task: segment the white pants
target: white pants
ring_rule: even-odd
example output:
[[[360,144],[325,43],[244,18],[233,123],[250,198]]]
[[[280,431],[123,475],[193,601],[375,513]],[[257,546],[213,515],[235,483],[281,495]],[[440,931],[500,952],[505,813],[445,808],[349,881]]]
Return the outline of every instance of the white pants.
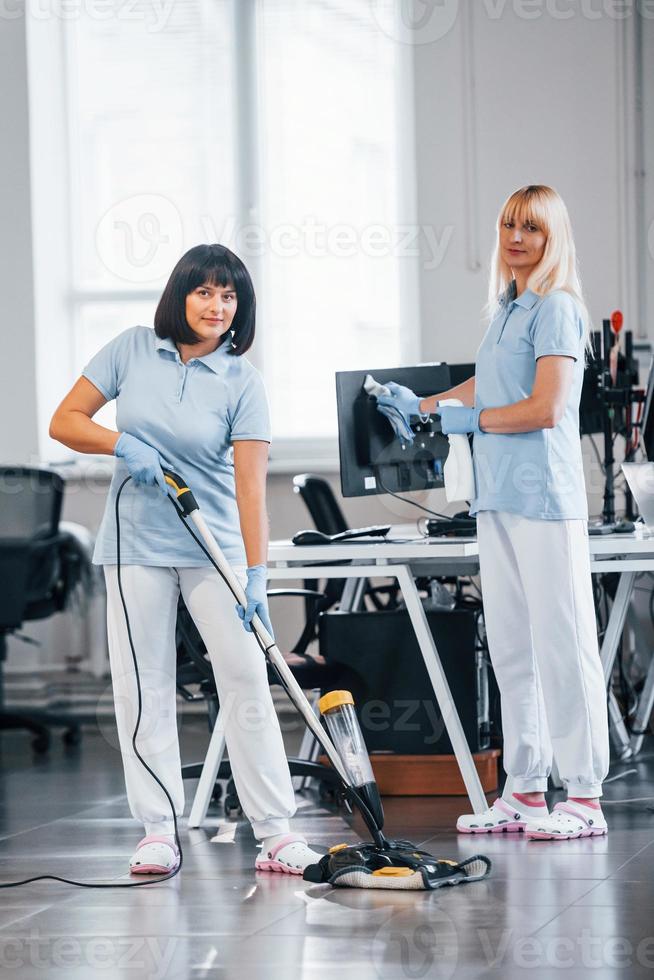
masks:
[[[182,568],[122,565],[121,579],[139,671],[143,705],[137,746],[140,753],[170,793],[178,818],[184,811],[184,794],[176,717],[176,659],[175,630],[179,590],[205,644],[214,670],[232,771],[240,801],[258,839],[289,832],[289,819],[295,812],[295,799],[282,737],[269,686],[265,658],[253,635],[246,632],[235,610],[236,600],[213,567]],[[118,731],[131,815],[144,824],[146,833],[173,834],[172,814],[164,793],[136,758],[131,744],[137,715],[137,694],[133,663],[115,565],[106,565],[108,640]],[[235,573],[245,582],[244,569],[234,568]]]
[[[477,516],[479,552],[485,623],[491,659],[501,694],[505,768],[511,792],[545,791],[553,757],[570,797],[598,798],[609,764],[607,697],[597,640],[586,522],[581,520],[538,520],[504,512],[481,511]]]

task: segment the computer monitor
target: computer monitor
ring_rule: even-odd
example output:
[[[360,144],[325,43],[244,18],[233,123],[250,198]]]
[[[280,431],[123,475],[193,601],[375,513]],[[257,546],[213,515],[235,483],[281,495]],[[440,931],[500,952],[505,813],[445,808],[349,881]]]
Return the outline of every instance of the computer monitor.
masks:
[[[450,375],[450,386],[455,387],[475,376],[476,367],[475,363],[458,363],[456,364],[448,364]]]
[[[433,416],[426,424],[414,419],[412,426],[416,435],[412,445],[404,444],[395,435],[389,421],[377,410],[376,399],[364,390],[363,385],[368,373],[381,384],[393,381],[408,386],[419,396],[424,397],[444,391],[451,386],[449,366],[441,362],[411,367],[337,372],[336,381],[341,487],[344,498],[392,492],[416,491],[443,487],[443,466],[449,450],[447,438],[441,434],[439,416]]]

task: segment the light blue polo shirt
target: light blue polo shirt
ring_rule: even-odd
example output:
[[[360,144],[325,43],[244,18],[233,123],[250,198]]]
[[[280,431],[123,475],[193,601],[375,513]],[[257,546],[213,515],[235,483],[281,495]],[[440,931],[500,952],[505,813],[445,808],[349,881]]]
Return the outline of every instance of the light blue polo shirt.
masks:
[[[190,359],[184,365],[172,339],[158,339],[153,329],[139,325],[125,330],[96,354],[81,372],[109,400],[116,399],[116,427],[152,445],[171,469],[183,477],[193,491],[204,518],[228,560],[235,565],[247,563],[236,504],[232,442],[239,440],[271,440],[267,397],[260,374],[244,356],[231,356],[225,343],[209,355]],[[182,524],[160,489],[128,482],[120,497],[121,563],[187,567],[208,565],[209,561]],[[124,460],[118,457],[93,555],[93,564],[116,564],[115,501],[117,490],[129,471]]]
[[[569,293],[558,289],[542,297],[528,289],[515,299],[515,283],[504,294],[477,352],[475,380],[475,406],[482,409],[510,405],[532,394],[538,358],[545,355],[565,355],[575,359],[572,381],[563,417],[555,427],[523,433],[500,434],[480,432],[474,434],[473,449],[476,495],[471,504],[471,515],[484,510],[505,511],[539,519],[588,519],[588,514],[579,429],[579,405],[584,373],[584,326],[577,303]]]

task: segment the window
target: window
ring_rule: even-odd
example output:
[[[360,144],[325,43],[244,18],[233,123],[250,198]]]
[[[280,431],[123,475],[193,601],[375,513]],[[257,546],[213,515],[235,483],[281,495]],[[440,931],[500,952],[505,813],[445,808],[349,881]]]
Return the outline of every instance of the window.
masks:
[[[157,26],[154,4],[114,4],[113,17],[93,17],[93,4],[65,26],[71,178],[74,349],[77,370],[109,339],[136,323],[151,325],[158,297],[175,262],[190,245],[210,238],[214,228],[222,228],[235,194],[233,72],[234,45],[230,4],[225,0],[189,0],[160,6],[161,16],[165,7],[168,16]],[[107,405],[98,421],[114,425],[114,405]]]
[[[258,28],[261,81],[261,211],[266,235],[264,363],[276,434],[283,437],[327,437],[336,434],[334,374],[337,370],[390,366],[400,361],[398,257],[392,253],[399,206],[396,102],[398,46],[371,21],[369,2],[296,3],[271,0],[261,4]]]
[[[73,344],[76,372],[101,345],[134,323],[151,324],[156,302],[170,270],[183,251],[200,241],[222,241],[239,253],[253,273],[259,300],[258,340],[250,356],[264,372],[273,415],[274,446],[333,447],[336,430],[334,371],[396,364],[401,361],[400,298],[404,259],[398,253],[402,177],[398,168],[403,91],[401,62],[407,51],[378,26],[369,0],[295,2],[288,0],[189,0],[160,7],[158,24],[151,3],[114,4],[113,16],[93,17],[93,4],[64,26],[71,189]],[[105,407],[105,424],[112,424],[113,406]]]

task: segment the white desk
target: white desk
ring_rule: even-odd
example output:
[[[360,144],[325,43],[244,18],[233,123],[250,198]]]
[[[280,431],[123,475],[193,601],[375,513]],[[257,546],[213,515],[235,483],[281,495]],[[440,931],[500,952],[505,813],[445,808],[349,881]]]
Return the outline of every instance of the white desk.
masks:
[[[607,685],[611,676],[635,583],[636,573],[643,571],[654,572],[654,537],[647,537],[641,525],[633,534],[590,537],[591,569],[592,573],[619,572],[620,576],[600,652]],[[630,737],[615,697],[611,692],[608,699],[608,705],[611,736],[620,758],[627,759],[640,752],[644,736],[636,734]],[[645,730],[654,706],[654,657],[650,664],[633,727],[637,732]]]
[[[413,525],[393,527],[388,539],[373,543],[354,542],[327,546],[295,546],[289,541],[273,541],[269,548],[269,577],[272,581],[287,579],[345,578],[349,580],[343,593],[342,608],[355,608],[359,589],[367,578],[392,577],[397,579],[436,698],[474,811],[484,810],[487,804],[413,577],[440,574],[472,575],[478,571],[478,547],[475,539],[419,538]],[[637,571],[654,571],[654,539],[645,538],[640,530],[629,535],[589,538],[592,572],[620,572],[620,579],[601,650],[602,661],[607,681],[611,674]],[[189,819],[189,827],[199,827],[205,816],[224,749],[224,735],[218,716]],[[611,695],[609,705],[613,734],[622,757],[640,748],[637,735],[630,741],[615,700]],[[644,713],[646,696],[651,698],[650,711],[654,700],[654,669],[640,701]],[[334,563],[349,561],[347,565]]]

